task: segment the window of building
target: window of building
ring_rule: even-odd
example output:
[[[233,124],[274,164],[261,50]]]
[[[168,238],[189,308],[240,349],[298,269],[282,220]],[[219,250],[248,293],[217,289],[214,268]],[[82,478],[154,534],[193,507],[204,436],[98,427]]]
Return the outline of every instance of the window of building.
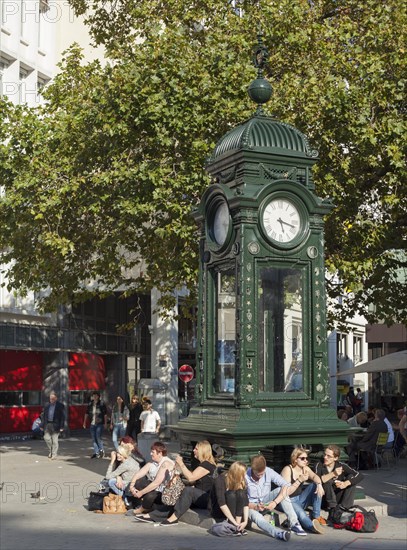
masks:
[[[26,0],[20,0],[20,36],[23,37],[24,35],[25,28],[26,24]]]
[[[90,400],[90,392],[87,390],[76,390],[74,391],[70,391],[70,403],[73,405],[79,405],[88,404]]]
[[[0,391],[0,406],[8,407],[19,406],[17,407],[26,406],[37,406],[41,405],[41,391]]]
[[[337,356],[339,360],[342,359],[347,359],[348,355],[347,344],[347,334],[337,332]]]
[[[20,103],[24,103],[26,99],[26,80],[29,74],[28,70],[22,67],[20,67],[19,76],[19,101]]]
[[[362,362],[363,358],[363,343],[362,336],[358,335],[354,335],[353,338],[353,360],[355,365],[358,363]]]
[[[2,0],[0,4],[1,16],[1,24],[4,25],[6,24],[7,20],[7,6],[6,8],[7,3],[6,0]]]
[[[37,96],[41,96],[42,91],[49,81],[50,80],[46,78],[39,75],[37,77],[37,87],[36,85],[37,91]]]

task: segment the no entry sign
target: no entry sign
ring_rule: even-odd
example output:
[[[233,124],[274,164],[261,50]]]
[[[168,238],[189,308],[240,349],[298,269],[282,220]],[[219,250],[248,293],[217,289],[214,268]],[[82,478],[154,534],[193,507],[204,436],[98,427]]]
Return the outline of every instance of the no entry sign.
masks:
[[[193,368],[189,365],[182,365],[179,369],[178,373],[179,379],[185,383],[189,383],[194,377],[194,372]]]

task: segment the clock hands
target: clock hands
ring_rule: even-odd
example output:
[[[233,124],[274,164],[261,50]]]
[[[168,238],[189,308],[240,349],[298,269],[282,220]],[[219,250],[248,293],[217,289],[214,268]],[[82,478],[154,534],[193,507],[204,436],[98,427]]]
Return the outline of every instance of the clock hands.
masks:
[[[284,229],[283,224],[284,224],[292,228],[296,227],[294,225],[287,222],[281,219],[281,217],[277,219],[277,223],[278,221],[281,225],[282,231],[284,234]]]

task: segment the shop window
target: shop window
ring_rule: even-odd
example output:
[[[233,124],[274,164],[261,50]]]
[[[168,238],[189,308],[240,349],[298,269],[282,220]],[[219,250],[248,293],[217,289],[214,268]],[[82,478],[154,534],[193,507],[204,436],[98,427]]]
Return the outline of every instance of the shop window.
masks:
[[[0,391],[0,406],[10,407],[17,406],[19,407],[24,406],[37,406],[41,405],[41,391]]]
[[[90,399],[89,398],[89,393],[87,390],[83,391],[79,391],[75,390],[70,392],[70,401],[71,405],[79,405],[88,404]]]
[[[22,392],[22,405],[36,406],[41,405],[41,391],[29,391],[25,392]]]
[[[19,406],[20,404],[20,392],[5,391],[1,391],[3,392],[0,392],[0,405],[5,406]]]

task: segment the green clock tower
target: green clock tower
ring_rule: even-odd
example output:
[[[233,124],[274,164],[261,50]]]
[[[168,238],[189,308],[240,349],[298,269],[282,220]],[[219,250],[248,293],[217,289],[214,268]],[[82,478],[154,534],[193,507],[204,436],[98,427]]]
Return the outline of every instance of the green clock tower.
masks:
[[[198,404],[192,408],[188,417],[178,423],[176,430],[184,447],[199,439],[207,439],[224,447],[230,460],[245,460],[257,451],[270,453],[274,466],[286,459],[293,444],[307,444],[317,451],[326,443],[346,444],[347,428],[329,405],[329,375],[327,357],[326,307],[324,285],[324,217],[333,207],[329,200],[323,200],[315,194],[311,169],[317,160],[317,152],[311,148],[305,135],[292,126],[266,115],[261,106],[271,97],[271,86],[262,76],[268,53],[260,38],[254,59],[259,74],[249,87],[249,95],[258,105],[256,114],[220,138],[206,166],[214,182],[204,193],[194,217],[201,226],[201,263],[200,267],[196,396]]]

